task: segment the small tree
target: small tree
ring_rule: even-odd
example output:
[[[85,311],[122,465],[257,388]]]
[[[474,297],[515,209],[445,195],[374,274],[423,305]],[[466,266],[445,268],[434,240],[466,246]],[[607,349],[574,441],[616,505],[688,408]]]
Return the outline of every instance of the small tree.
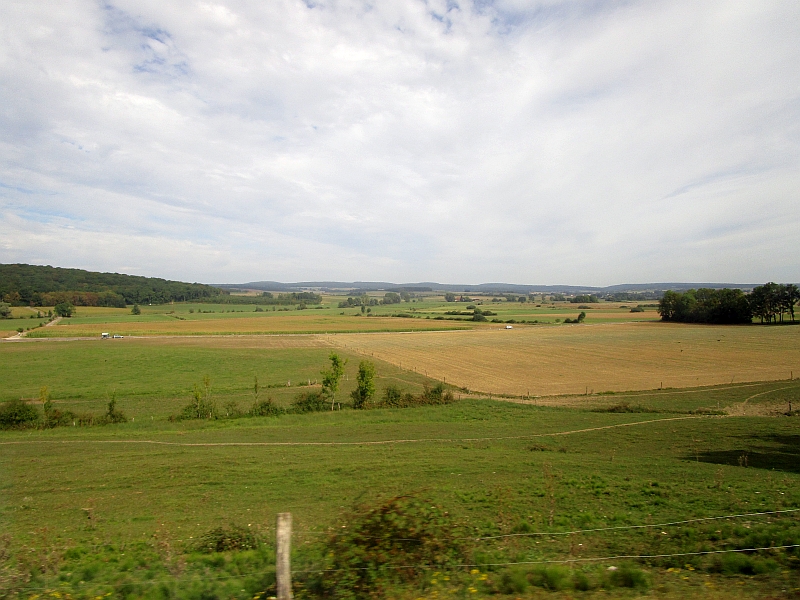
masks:
[[[73,313],[74,309],[73,305],[67,302],[63,302],[58,304],[54,307],[54,311],[57,316],[62,317],[71,317]]]
[[[444,297],[446,302],[454,302],[456,301],[456,297],[454,293],[448,292],[449,293],[445,293]]]
[[[4,302],[0,302],[0,318],[10,318],[11,316],[11,308],[10,304]]]
[[[134,315],[141,315],[141,310],[138,304],[134,304],[131,310],[131,314]]]
[[[335,395],[338,390],[341,379],[344,373],[344,368],[348,360],[342,360],[340,356],[334,352],[330,352],[329,359],[331,363],[330,369],[325,369],[321,371],[322,379],[322,390],[324,395],[331,399],[331,410],[334,410],[335,400]]]
[[[373,363],[369,361],[360,361],[357,379],[357,385],[356,389],[352,391],[351,396],[353,400],[353,408],[358,409],[364,409],[373,398],[375,394],[375,367]]]

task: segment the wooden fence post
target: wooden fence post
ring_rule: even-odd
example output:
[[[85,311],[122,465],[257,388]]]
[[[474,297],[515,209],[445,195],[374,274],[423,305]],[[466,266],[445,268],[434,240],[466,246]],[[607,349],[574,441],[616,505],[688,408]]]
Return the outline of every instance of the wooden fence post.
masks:
[[[278,513],[277,517],[276,538],[276,573],[277,595],[277,600],[292,600],[291,571],[290,559],[291,543],[292,516],[291,513]]]

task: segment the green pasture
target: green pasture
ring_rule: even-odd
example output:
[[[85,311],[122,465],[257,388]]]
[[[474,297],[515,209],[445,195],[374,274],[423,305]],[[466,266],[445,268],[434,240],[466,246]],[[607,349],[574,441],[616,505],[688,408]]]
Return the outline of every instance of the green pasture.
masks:
[[[0,345],[0,401],[18,398],[38,399],[41,387],[47,386],[56,407],[77,412],[101,412],[112,394],[129,417],[141,419],[162,419],[178,412],[190,400],[193,388],[201,384],[206,376],[210,379],[212,398],[221,406],[229,401],[237,402],[242,409],[247,409],[254,401],[254,386],[256,377],[260,385],[259,399],[272,398],[280,405],[288,405],[298,393],[310,389],[319,389],[320,371],[328,366],[329,349],[323,347],[299,348],[217,347],[212,342],[193,344],[178,344],[155,340],[122,339],[118,340],[87,340],[9,343]],[[428,379],[424,376],[376,360],[378,386],[393,384],[417,394]],[[337,351],[348,362],[338,398],[345,403],[355,385],[355,376],[361,356]]]
[[[212,578],[234,572],[241,587],[226,592],[242,599],[253,594],[245,580],[269,571],[269,561],[231,555],[204,562],[200,571],[192,571],[193,542],[212,528],[234,524],[251,528],[270,540],[276,512],[290,511],[295,517],[295,569],[311,566],[320,533],[341,526],[354,502],[371,504],[396,495],[414,493],[446,509],[459,535],[472,537],[535,532],[558,532],[630,525],[667,523],[697,518],[800,508],[800,441],[794,419],[694,417],[672,420],[657,414],[619,414],[543,408],[484,400],[467,400],[448,406],[400,410],[351,411],[210,422],[139,421],[115,426],[4,433],[0,438],[0,520],[17,548],[77,548],[78,552],[66,553],[61,570],[37,581],[39,586],[102,593],[124,580],[144,594],[155,572],[169,578],[169,557],[158,550],[165,542],[173,553],[188,553],[187,573]],[[469,542],[470,559],[479,564],[571,559],[576,557],[679,553],[800,542],[800,516],[790,513],[568,535],[524,536]],[[671,568],[704,582],[713,566],[707,557],[687,557],[635,561],[656,585],[670,590]],[[797,573],[768,554],[755,574],[728,573],[729,585],[740,579],[762,591],[795,583]],[[85,575],[104,552],[110,558],[95,574]],[[498,578],[507,569],[501,565],[481,568]],[[621,562],[612,559],[600,563],[601,570]],[[367,442],[403,440],[378,446]],[[301,445],[234,445],[230,443]]]
[[[0,582],[23,597],[58,590],[76,597],[250,598],[271,586],[275,514],[288,510],[295,518],[293,567],[299,571],[317,566],[325,533],[351,522],[354,503],[373,505],[397,495],[414,494],[446,510],[454,536],[465,538],[465,557],[482,575],[458,569],[425,589],[397,590],[397,598],[503,596],[521,571],[545,567],[508,565],[536,561],[705,552],[800,543],[800,511],[671,524],[677,521],[800,508],[800,435],[796,416],[740,417],[706,413],[743,403],[800,402],[800,380],[599,395],[584,407],[557,408],[482,399],[464,399],[447,406],[357,411],[346,408],[360,356],[339,352],[349,360],[340,394],[343,410],[274,417],[184,421],[167,419],[189,401],[192,387],[210,377],[212,397],[220,406],[231,400],[246,409],[253,400],[253,378],[258,375],[262,398],[271,396],[284,406],[318,377],[331,350],[324,347],[258,348],[212,340],[36,341],[0,344],[0,400],[37,397],[41,386],[48,386],[57,407],[100,413],[113,392],[130,422],[114,425],[0,432],[0,529],[10,550],[0,563]],[[763,597],[800,587],[798,554],[792,550],[735,555],[696,555],[635,559],[612,559],[555,567],[550,576],[607,578],[607,567],[631,565],[647,586],[588,592],[589,596],[626,597],[644,593],[670,597]],[[265,543],[258,550],[208,555],[194,553],[197,539],[214,528],[233,525],[255,531]],[[428,379],[376,360],[379,394],[389,382],[417,393]],[[540,586],[514,592],[510,597],[561,596]],[[34,575],[24,584],[6,576],[22,566]],[[584,531],[633,525],[659,525],[655,527]],[[490,541],[475,538],[510,535]]]

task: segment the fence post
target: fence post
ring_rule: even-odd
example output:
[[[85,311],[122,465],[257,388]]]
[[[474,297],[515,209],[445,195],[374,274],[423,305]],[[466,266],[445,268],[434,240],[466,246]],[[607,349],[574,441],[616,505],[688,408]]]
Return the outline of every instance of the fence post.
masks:
[[[277,595],[277,600],[292,600],[292,595],[290,558],[291,542],[292,517],[291,513],[278,513],[277,517],[276,538],[276,573]]]

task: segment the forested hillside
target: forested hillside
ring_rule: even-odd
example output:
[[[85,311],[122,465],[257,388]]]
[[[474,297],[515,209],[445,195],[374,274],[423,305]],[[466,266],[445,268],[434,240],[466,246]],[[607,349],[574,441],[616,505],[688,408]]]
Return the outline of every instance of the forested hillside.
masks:
[[[124,306],[128,304],[163,303],[173,301],[203,300],[229,293],[208,285],[113,273],[103,273],[57,267],[20,264],[0,264],[0,300],[15,305],[51,306],[61,302],[68,302],[77,306]]]

